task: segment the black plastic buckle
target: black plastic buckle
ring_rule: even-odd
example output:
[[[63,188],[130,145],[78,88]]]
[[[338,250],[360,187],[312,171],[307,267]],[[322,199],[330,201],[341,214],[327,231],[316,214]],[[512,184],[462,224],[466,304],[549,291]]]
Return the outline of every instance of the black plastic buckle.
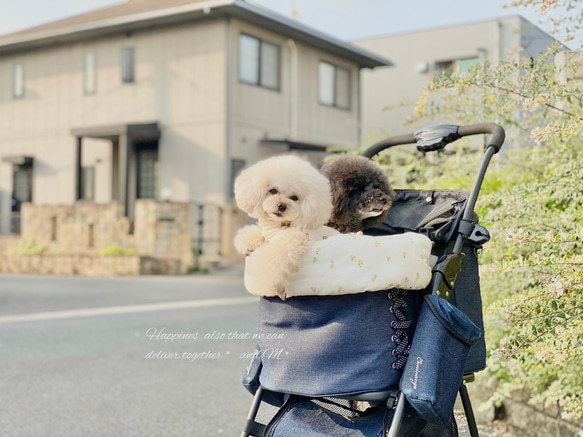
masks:
[[[458,231],[463,234],[465,239],[469,242],[476,246],[481,246],[486,243],[490,240],[490,234],[486,228],[472,221],[468,220],[462,220],[459,224]]]

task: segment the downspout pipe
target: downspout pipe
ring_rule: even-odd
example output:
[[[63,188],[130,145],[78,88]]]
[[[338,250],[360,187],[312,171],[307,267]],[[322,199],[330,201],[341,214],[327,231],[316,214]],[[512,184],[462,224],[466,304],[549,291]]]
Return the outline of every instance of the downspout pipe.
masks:
[[[298,92],[298,52],[296,42],[292,39],[288,39],[287,43],[290,49],[290,95],[289,114],[290,140],[295,141],[297,140],[298,126],[298,101],[299,97]]]
[[[232,71],[232,39],[231,18],[227,16],[226,21],[226,67],[225,72],[226,76],[225,109],[225,162],[224,167],[225,175],[224,179],[225,183],[225,202],[229,203],[233,197],[233,190],[231,178],[231,163],[232,159],[231,144],[231,105],[232,83],[231,79]]]

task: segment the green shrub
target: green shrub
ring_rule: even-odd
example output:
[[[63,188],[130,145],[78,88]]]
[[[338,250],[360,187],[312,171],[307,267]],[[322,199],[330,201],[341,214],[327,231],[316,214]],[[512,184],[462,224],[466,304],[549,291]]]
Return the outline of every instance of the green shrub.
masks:
[[[467,75],[439,76],[423,91],[412,120],[436,115],[459,124],[495,121],[507,129],[509,142],[523,147],[513,150],[506,150],[494,159],[484,184],[477,211],[494,238],[485,247],[481,257],[482,284],[490,372],[498,381],[498,391],[493,401],[499,400],[513,391],[527,388],[535,402],[558,402],[563,408],[564,418],[583,418],[583,279],[583,112],[583,97],[578,85],[561,83],[552,58],[557,52],[556,46],[537,59],[474,66]],[[430,184],[445,188],[470,188],[480,155],[460,146],[452,156],[440,155],[441,170],[421,156],[401,158],[413,176],[407,182],[408,186]],[[526,0],[522,3],[542,3]]]
[[[27,240],[21,239],[17,247],[11,249],[9,253],[12,254],[24,255],[22,254],[31,255],[38,255],[46,253],[46,247],[37,245],[34,240]]]
[[[106,247],[105,247],[99,251],[99,255],[102,256],[127,255],[135,255],[135,249],[131,248],[123,248],[115,245],[111,245]]]

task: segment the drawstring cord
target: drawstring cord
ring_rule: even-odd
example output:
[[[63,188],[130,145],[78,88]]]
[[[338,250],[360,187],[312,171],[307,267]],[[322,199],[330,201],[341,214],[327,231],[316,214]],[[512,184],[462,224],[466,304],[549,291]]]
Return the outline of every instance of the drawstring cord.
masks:
[[[396,319],[391,322],[391,327],[395,330],[395,334],[392,336],[391,340],[395,343],[395,347],[392,352],[397,359],[397,361],[392,365],[393,369],[398,370],[404,369],[406,363],[409,355],[410,347],[409,339],[407,334],[407,330],[411,324],[411,320],[407,320],[407,300],[406,302],[407,291],[399,289],[389,291],[388,296],[394,303],[390,308]]]

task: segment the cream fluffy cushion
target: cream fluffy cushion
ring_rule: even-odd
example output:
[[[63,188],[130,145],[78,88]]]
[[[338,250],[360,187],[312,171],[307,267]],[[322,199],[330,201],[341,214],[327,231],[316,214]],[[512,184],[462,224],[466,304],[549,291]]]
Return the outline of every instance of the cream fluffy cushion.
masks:
[[[351,294],[395,288],[411,290],[422,289],[428,285],[432,277],[430,262],[432,243],[427,237],[413,232],[389,236],[371,236],[351,234],[338,234],[322,238],[316,238],[306,254],[301,258],[300,263],[286,291],[286,297],[308,295],[330,295]],[[261,274],[257,267],[250,268],[253,264],[248,258],[245,271],[245,286],[251,294],[264,295],[254,275]]]

